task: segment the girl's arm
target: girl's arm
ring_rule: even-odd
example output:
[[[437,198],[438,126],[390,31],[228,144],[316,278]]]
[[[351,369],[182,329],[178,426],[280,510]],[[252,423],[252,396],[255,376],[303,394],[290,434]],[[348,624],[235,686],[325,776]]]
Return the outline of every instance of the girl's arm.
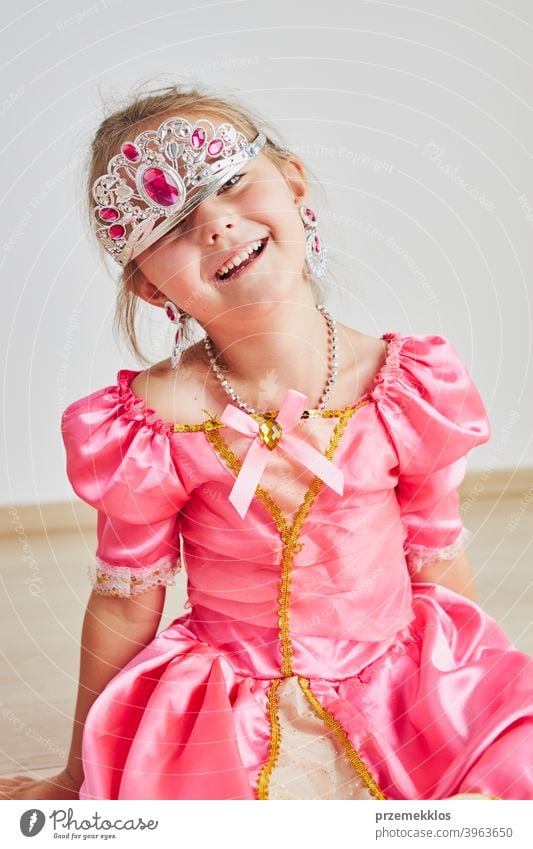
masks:
[[[477,601],[474,583],[473,572],[466,551],[462,551],[455,559],[438,560],[423,566],[412,578],[412,582],[423,581],[431,583],[441,584],[463,595],[473,601]]]
[[[82,627],[79,684],[70,749],[66,767],[58,775],[45,779],[35,780],[27,776],[16,776],[11,779],[0,779],[0,799],[76,799],[84,777],[81,753],[83,730],[88,711],[95,700],[112,678],[155,637],[160,621],[165,599],[166,589],[163,584],[131,598],[101,595],[93,591],[89,599]]]
[[[157,586],[131,598],[101,595],[93,591],[88,602],[82,629],[80,661],[80,677],[71,744],[66,769],[74,781],[81,785],[83,778],[81,747],[84,723],[90,707],[109,681],[155,637],[160,621],[164,604],[166,590],[164,586]]]

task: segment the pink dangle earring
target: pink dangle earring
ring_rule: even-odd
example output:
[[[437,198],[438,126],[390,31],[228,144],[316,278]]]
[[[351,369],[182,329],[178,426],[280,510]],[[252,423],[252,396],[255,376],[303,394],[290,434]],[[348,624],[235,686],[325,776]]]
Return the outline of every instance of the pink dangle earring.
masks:
[[[322,245],[321,240],[317,232],[317,220],[315,212],[306,205],[302,205],[299,209],[306,233],[306,252],[307,264],[311,272],[316,276],[320,278],[324,275],[326,269],[327,259],[327,249]]]
[[[172,301],[168,300],[165,303],[165,310],[168,317],[172,323],[177,325],[177,328],[171,354],[171,365],[173,369],[178,367],[181,357],[182,351],[181,347],[182,339],[182,323],[188,315],[187,313],[180,313],[178,309]]]

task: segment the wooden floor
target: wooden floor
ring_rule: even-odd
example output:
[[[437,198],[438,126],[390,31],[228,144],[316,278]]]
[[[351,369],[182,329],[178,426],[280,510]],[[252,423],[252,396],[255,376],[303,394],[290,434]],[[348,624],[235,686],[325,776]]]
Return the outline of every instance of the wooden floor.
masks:
[[[88,530],[75,533],[54,533],[0,538],[1,575],[3,596],[0,623],[1,664],[0,671],[0,775],[23,773],[46,776],[52,774],[65,763],[76,694],[81,624],[90,589],[86,574],[95,549],[95,532]],[[475,572],[479,605],[496,619],[519,649],[533,655],[533,585],[531,517],[511,497],[476,501],[462,518],[473,535],[467,551]],[[176,586],[168,589],[162,628],[184,612],[186,576],[181,571]],[[513,512],[520,517],[513,523]],[[509,521],[517,526],[510,529]]]

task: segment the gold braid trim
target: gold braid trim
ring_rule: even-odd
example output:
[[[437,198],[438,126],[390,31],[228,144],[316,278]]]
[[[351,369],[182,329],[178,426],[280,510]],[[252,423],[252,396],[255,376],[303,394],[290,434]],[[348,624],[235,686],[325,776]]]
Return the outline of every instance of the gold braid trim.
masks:
[[[321,478],[315,477],[305,495],[304,500],[297,514],[288,538],[285,542],[282,553],[279,603],[278,607],[281,651],[281,672],[286,678],[293,675],[292,661],[293,653],[290,635],[290,604],[292,565],[294,556],[301,548],[303,544],[299,540],[301,529],[314,501],[322,486]]]
[[[281,673],[285,678],[293,675],[292,657],[293,653],[290,635],[290,605],[292,562],[295,554],[299,552],[304,544],[299,541],[302,527],[315,500],[322,488],[324,482],[318,477],[314,477],[291,527],[279,506],[267,491],[260,486],[256,488],[255,496],[271,513],[283,543],[282,549],[280,587],[278,606],[278,615],[281,657]],[[339,410],[304,411],[303,419],[306,413],[317,413],[326,417],[339,417],[333,432],[325,455],[330,461],[338,447],[347,424],[353,414],[361,407],[369,403],[369,399],[364,399],[354,406]],[[229,467],[238,475],[243,464],[218,433],[218,428],[226,426],[215,417],[204,423],[206,437]],[[263,420],[265,414],[252,414],[253,419]]]
[[[211,414],[208,410],[203,410],[209,415],[209,419],[201,423],[195,424],[189,424],[175,423],[171,427],[174,432],[187,432],[210,431],[227,426],[215,415]],[[342,409],[330,410],[317,410],[319,409],[304,410],[301,415],[301,419],[324,417],[340,417],[346,412],[346,408]],[[253,419],[257,421],[262,421],[266,418],[276,418],[279,412],[278,410],[274,410],[261,413],[250,414]]]
[[[208,429],[209,422],[205,422],[200,424],[184,424],[176,423],[172,425],[173,432],[190,432],[203,431]]]
[[[316,498],[323,487],[323,481],[317,476],[313,480],[298,511],[293,525],[285,542],[282,555],[279,606],[279,621],[282,665],[280,670],[285,677],[293,675],[293,669],[292,662],[293,652],[290,634],[290,602],[292,565],[294,556],[301,548],[303,544],[299,540],[301,533],[302,527]],[[331,460],[339,444],[347,423],[356,410],[369,402],[366,398],[354,407],[349,407],[341,411],[339,420],[335,426],[329,445],[325,453],[326,458]],[[333,412],[324,410],[324,413]]]
[[[308,679],[298,676],[298,682],[302,690],[316,713],[336,735],[343,747],[349,760],[365,783],[372,795],[378,799],[383,800],[387,799],[386,795],[382,792],[359,755],[351,743],[345,731],[340,724],[320,703],[311,690]]]
[[[279,757],[281,738],[281,731],[278,712],[279,704],[278,690],[282,679],[273,679],[268,692],[267,703],[269,712],[270,726],[270,739],[269,752],[267,760],[262,768],[259,776],[257,796],[259,800],[263,800],[268,799],[269,782],[272,771]]]
[[[314,477],[291,527],[278,504],[266,490],[257,485],[254,496],[265,506],[272,516],[283,543],[282,552],[279,603],[278,607],[282,664],[281,671],[284,677],[293,675],[292,660],[293,652],[290,635],[289,612],[292,563],[295,553],[299,552],[304,544],[299,541],[302,527],[323,484],[319,477]],[[261,770],[258,781],[258,799],[268,799],[268,788],[270,777],[279,756],[281,737],[281,731],[278,714],[279,706],[278,690],[282,679],[273,679],[267,696],[271,734],[268,758]],[[226,425],[213,416],[199,426],[174,426],[175,430],[186,428],[205,431],[208,440],[230,469],[239,474],[242,464],[217,431]],[[341,410],[316,410],[304,411],[302,418],[321,416],[339,418],[324,456],[331,460],[339,444],[346,426],[352,415],[361,407],[369,403],[369,399],[365,398],[355,405]],[[385,798],[373,780],[339,724],[316,702],[317,707],[324,712],[323,718],[327,715],[337,734],[343,734],[346,741],[345,748],[351,761],[362,776],[373,795],[381,799]],[[261,422],[266,414],[252,414],[253,418]],[[303,689],[310,700],[315,697]]]

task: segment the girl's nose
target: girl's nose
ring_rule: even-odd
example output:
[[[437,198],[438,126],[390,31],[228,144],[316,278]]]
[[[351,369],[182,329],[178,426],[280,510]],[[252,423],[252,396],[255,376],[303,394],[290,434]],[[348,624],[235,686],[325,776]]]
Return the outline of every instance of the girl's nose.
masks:
[[[196,231],[198,239],[204,244],[213,245],[229,230],[235,227],[236,221],[236,216],[229,204],[221,203],[221,199],[215,196],[208,198],[201,203],[194,212],[194,216],[193,227]]]

